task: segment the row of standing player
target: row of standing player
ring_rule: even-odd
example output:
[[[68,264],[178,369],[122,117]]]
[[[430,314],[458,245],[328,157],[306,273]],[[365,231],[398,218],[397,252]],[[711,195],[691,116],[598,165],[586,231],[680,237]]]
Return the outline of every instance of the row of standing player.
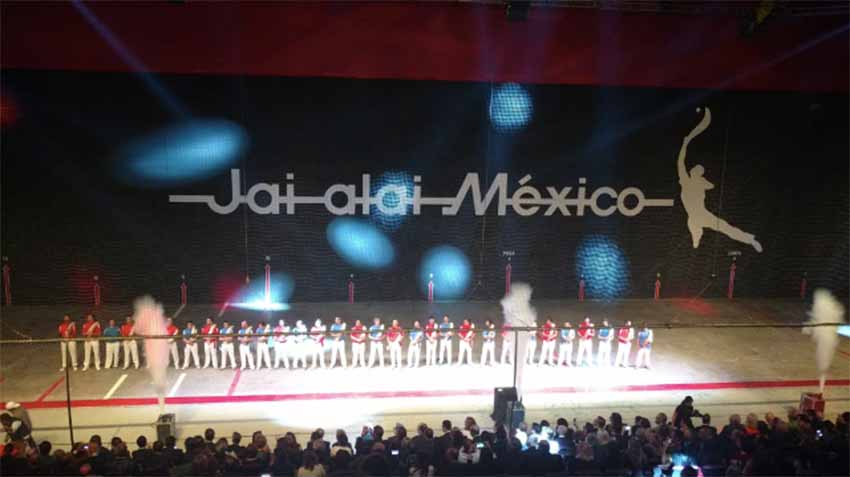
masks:
[[[236,368],[234,340],[239,343],[240,369],[273,368],[307,367],[307,359],[311,358],[311,368],[326,368],[325,351],[331,350],[330,368],[339,361],[342,367],[348,367],[345,345],[346,324],[337,316],[329,329],[318,318],[310,329],[300,320],[291,328],[282,320],[274,327],[262,321],[254,329],[244,320],[236,330],[227,320],[219,328],[211,317],[200,330],[189,320],[182,331],[168,318],[166,331],[177,338],[168,340],[171,363],[181,369],[177,337],[181,337],[184,344],[182,368],[186,370],[193,361],[195,367],[209,368]],[[636,366],[649,368],[653,333],[645,324],[636,334],[630,320],[616,330],[605,320],[599,330],[587,316],[575,330],[568,321],[559,328],[550,318],[530,336],[526,361],[534,365],[538,341],[542,343],[537,365],[572,366],[573,342],[579,339],[575,366],[593,365],[593,342],[595,336],[597,343],[596,365],[609,365],[613,340],[617,340],[618,347],[614,365],[628,367],[632,343],[637,337],[638,345]],[[412,329],[404,330],[395,319],[387,330],[377,316],[367,329],[358,319],[348,333],[351,344],[352,366],[384,366],[384,341],[390,356],[390,367],[402,368],[402,347],[404,340],[408,340],[407,367],[418,367],[421,360],[421,347],[425,344],[426,366],[452,364],[454,325],[446,315],[439,324],[432,315],[424,327],[416,320]],[[118,338],[135,336],[135,326],[130,316],[120,328],[111,319],[103,330],[93,314],[88,314],[82,326],[82,337],[91,339],[84,341],[85,351],[83,370],[87,370],[92,361],[96,369],[100,370],[100,336],[106,343],[105,368],[119,367],[120,348],[123,344],[124,368],[139,367],[138,341]],[[63,371],[69,357],[74,370],[77,370],[76,342],[69,339],[77,337],[76,326],[68,314],[59,326],[59,336],[70,341],[60,341]],[[458,364],[472,364],[472,354],[476,336],[476,326],[467,319],[456,329],[459,345]],[[495,365],[496,328],[492,320],[486,320],[482,333],[480,366]],[[501,330],[502,344],[500,364],[512,364],[514,331],[507,324]],[[200,365],[198,340],[204,343],[204,365]],[[368,365],[364,359],[367,340],[370,346]]]

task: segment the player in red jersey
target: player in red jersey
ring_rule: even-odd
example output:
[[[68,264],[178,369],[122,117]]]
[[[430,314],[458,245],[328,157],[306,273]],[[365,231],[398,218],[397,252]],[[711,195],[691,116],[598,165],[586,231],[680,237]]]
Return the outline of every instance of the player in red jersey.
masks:
[[[126,339],[122,341],[124,354],[124,364],[123,369],[128,369],[131,360],[135,369],[139,369],[138,342],[134,339]],[[126,338],[128,337],[135,336],[135,325],[132,317],[127,316],[124,323],[120,329],[121,336]]]
[[[77,336],[76,324],[72,321],[70,315],[63,315],[63,319],[58,328],[59,337],[68,340],[60,342],[61,362],[61,367],[60,371],[64,371],[67,365],[67,359],[69,354],[74,372],[78,370],[76,341],[71,340]]]
[[[362,367],[366,367],[365,356],[365,341],[366,339],[365,328],[360,320],[356,320],[354,325],[352,328],[350,337],[352,345],[352,367],[356,367],[358,364]]]
[[[88,369],[92,355],[94,359],[94,365],[96,370],[100,370],[100,351],[99,342],[96,338],[100,337],[102,332],[100,323],[96,320],[93,314],[88,314],[85,321],[82,326],[82,335],[86,338],[94,338],[92,339],[86,339],[84,348],[85,350],[83,370],[84,371]]]
[[[472,365],[472,351],[474,343],[474,339],[475,335],[474,326],[468,319],[464,319],[458,331],[459,338],[459,358],[457,364],[459,365],[463,364],[464,357],[466,357],[467,364]]]
[[[390,327],[387,331],[387,336],[388,348],[390,355],[390,367],[400,369],[402,366],[402,343],[404,336],[403,330],[400,326],[398,321],[394,319]]]

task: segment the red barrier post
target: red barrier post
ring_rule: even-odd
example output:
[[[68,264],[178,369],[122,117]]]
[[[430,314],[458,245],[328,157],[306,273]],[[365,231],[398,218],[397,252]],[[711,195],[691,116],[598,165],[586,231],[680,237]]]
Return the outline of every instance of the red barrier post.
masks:
[[[353,304],[355,299],[355,286],[353,280],[353,274],[350,274],[348,282],[348,300],[350,304]]]
[[[730,300],[734,298],[734,285],[736,270],[736,257],[732,257],[732,262],[730,266],[729,277],[729,281],[727,293],[727,296]]]
[[[266,262],[264,267],[265,275],[265,281],[264,298],[266,303],[269,303],[271,298],[270,295],[270,268],[271,268],[269,263],[270,257],[266,256],[265,258]]]
[[[807,272],[804,272],[803,276],[801,280],[800,291],[800,298],[805,300],[807,288]]]
[[[181,305],[186,305],[187,303],[187,291],[188,287],[185,281],[185,275],[181,275],[181,279],[182,281],[180,287],[180,301]]]
[[[433,274],[430,274],[429,277],[430,278],[428,284],[428,304],[433,303],[434,297],[434,289]]]
[[[11,305],[12,303],[11,285],[10,276],[11,268],[8,263],[8,257],[3,257],[2,275],[3,281],[4,291],[5,305]]]
[[[94,280],[93,292],[94,296],[94,306],[99,307],[101,304],[101,288],[99,284],[99,278],[96,274],[93,278]]]
[[[508,295],[510,293],[511,285],[511,280],[512,266],[510,262],[510,256],[508,259],[508,264],[506,265],[505,272],[505,295]]]
[[[582,274],[580,279],[578,293],[578,300],[583,303],[585,296],[585,281]]]
[[[661,287],[660,273],[657,273],[654,288],[654,300],[659,300]]]

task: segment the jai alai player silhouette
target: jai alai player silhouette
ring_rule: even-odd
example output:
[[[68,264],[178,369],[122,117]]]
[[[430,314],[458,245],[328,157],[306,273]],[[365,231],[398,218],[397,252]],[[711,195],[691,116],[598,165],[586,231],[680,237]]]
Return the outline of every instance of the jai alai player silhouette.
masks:
[[[698,248],[705,228],[710,229],[724,234],[734,240],[750,245],[758,252],[762,252],[762,247],[753,234],[742,231],[708,211],[705,206],[705,192],[714,188],[714,185],[704,178],[704,169],[702,165],[696,165],[691,169],[689,174],[686,168],[685,160],[688,146],[691,141],[707,129],[711,122],[711,113],[709,108],[705,108],[705,113],[701,121],[684,139],[679,153],[677,165],[679,180],[682,189],[681,194],[681,199],[688,217],[687,225],[693,239],[693,248]],[[697,112],[701,112],[698,107]]]

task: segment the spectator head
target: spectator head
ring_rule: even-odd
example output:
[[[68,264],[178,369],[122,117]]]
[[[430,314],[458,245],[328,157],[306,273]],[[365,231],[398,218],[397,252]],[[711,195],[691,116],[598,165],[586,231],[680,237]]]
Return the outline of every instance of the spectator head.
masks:
[[[558,426],[562,425],[568,427],[569,427],[569,425],[567,419],[563,417],[559,417],[556,421],[556,426]]]
[[[349,445],[349,440],[346,433],[343,429],[338,429],[336,432],[336,442],[341,445],[346,446],[344,445]]]
[[[204,432],[204,437],[205,441],[209,442],[213,442],[215,437],[215,431],[211,428],[207,428]]]
[[[746,420],[746,427],[750,428],[751,429],[757,429],[758,425],[758,418],[756,414],[755,413],[751,413],[747,415]]]
[[[450,463],[453,462],[457,462],[459,453],[458,454],[458,449],[453,447],[451,447],[445,450],[445,460]]]
[[[540,454],[544,455],[548,455],[550,452],[550,446],[548,441],[544,440],[538,442],[538,450]]]
[[[141,435],[139,436],[138,436],[136,440],[137,446],[141,449],[146,448],[148,443],[148,442],[145,436]]]
[[[267,449],[267,437],[262,434],[258,434],[254,440],[254,444],[258,449],[263,450]],[[323,444],[324,446],[324,440],[323,442],[322,440]],[[226,445],[226,440],[225,443]]]
[[[165,447],[170,448],[174,448],[176,445],[176,439],[174,436],[170,435],[166,437],[165,442]]]
[[[89,442],[94,442],[99,446],[103,445],[102,444],[102,440],[100,436],[98,435],[92,435],[90,439],[89,438]]]
[[[405,439],[407,436],[407,431],[405,427],[400,423],[397,423],[394,428],[394,431],[395,437],[401,440]]]
[[[45,456],[49,455],[51,451],[52,447],[52,444],[48,441],[42,441],[38,446],[39,451],[40,455]]]
[[[152,449],[153,447],[154,452],[162,452],[164,449],[164,445],[162,441],[158,440],[153,443]]]
[[[682,402],[682,404],[692,405],[693,403],[693,398],[690,396],[686,396]]]
[[[446,433],[451,431],[452,427],[451,421],[447,420],[443,420],[442,423],[442,430],[445,434]]]
[[[119,446],[123,442],[120,437],[115,436],[111,439],[110,446],[113,450],[114,449]]]
[[[708,413],[702,415],[702,421],[703,425],[710,425],[711,421],[711,417],[710,414],[706,414]]]
[[[336,470],[344,470],[349,468],[352,460],[352,457],[347,448],[336,452],[332,460],[332,468]]]
[[[371,451],[371,453],[376,454],[384,454],[386,449],[385,445],[381,442],[377,442],[372,446]]]
[[[242,435],[241,434],[237,432],[233,432],[231,439],[231,443],[232,442],[234,446],[236,446],[240,445],[242,439]]]
[[[424,423],[420,423],[417,427],[417,434],[420,436],[425,436],[428,429],[428,426]]]
[[[741,425],[741,419],[740,415],[736,414],[732,414],[729,418],[729,424],[733,426],[737,426]]]
[[[430,428],[426,428],[425,433],[425,437],[429,439],[433,439],[434,437],[434,430],[429,427]]]
[[[565,425],[561,424],[557,426],[556,431],[558,437],[566,437],[568,427]]]
[[[470,435],[474,438],[480,435],[480,429],[477,425],[473,425],[469,430]]]
[[[317,438],[322,439],[324,438],[325,433],[323,429],[322,428],[318,428],[315,432],[316,432]]]
[[[118,457],[122,457],[129,458],[130,456],[127,447],[125,443],[119,439],[119,442],[113,447],[112,452],[114,456]]]
[[[378,425],[376,425],[375,427],[374,425],[373,433],[376,441],[381,441],[383,437],[384,433],[384,430],[382,426]]]
[[[604,429],[606,422],[606,421],[603,417],[599,416],[597,416],[594,420],[594,426],[598,429]]]
[[[662,412],[663,413],[658,413],[655,418],[655,424],[658,426],[666,425],[668,420],[668,418],[666,414]]]

